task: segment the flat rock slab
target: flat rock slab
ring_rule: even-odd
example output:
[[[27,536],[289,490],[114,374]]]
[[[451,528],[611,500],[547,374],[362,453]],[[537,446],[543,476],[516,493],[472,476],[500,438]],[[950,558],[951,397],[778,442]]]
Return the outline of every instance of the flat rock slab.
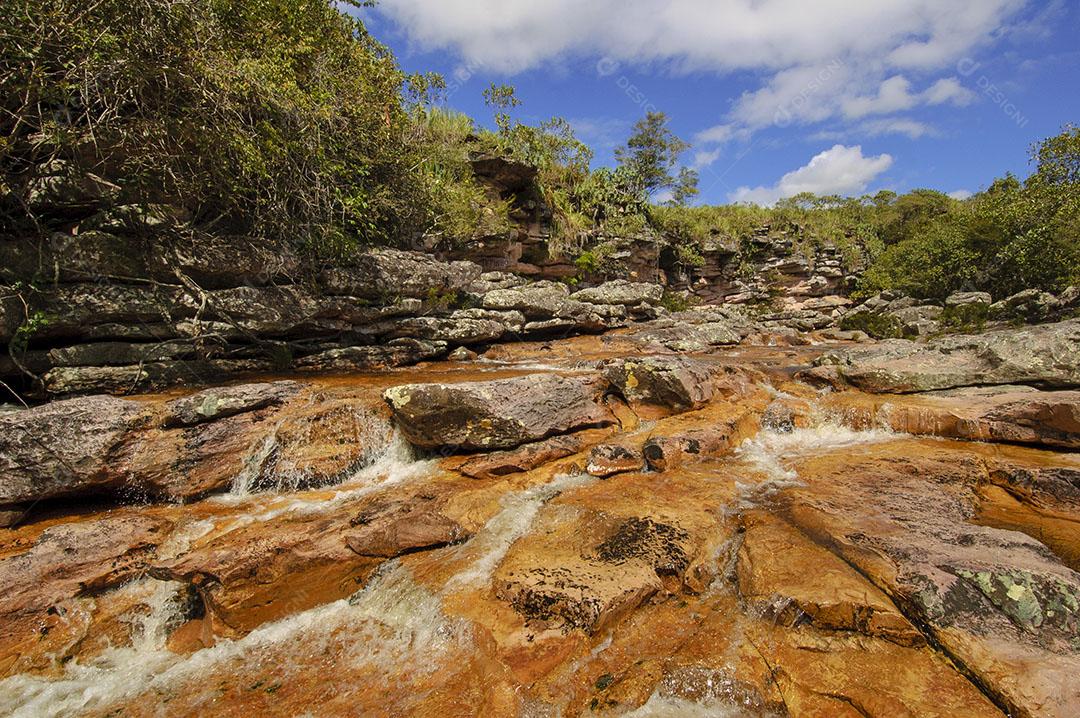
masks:
[[[842,410],[846,417],[866,426],[885,425],[897,431],[917,435],[928,435],[970,440],[1030,444],[1073,449],[1080,448],[1080,391],[1040,391],[1027,387],[1005,387],[1001,388],[976,388],[902,396],[864,395],[849,392],[835,395],[827,401],[831,407]]]
[[[609,423],[612,419],[610,412],[598,402],[599,387],[586,380],[547,374],[535,374],[510,379],[458,384],[415,384],[391,388],[383,393],[398,426],[410,443],[425,449],[448,449],[452,451],[507,449],[579,428]]]
[[[907,341],[889,341],[864,349],[848,350],[827,355],[818,361],[819,366],[807,373],[808,378],[834,383],[846,383],[869,392],[880,393],[905,393],[930,391],[972,386],[1027,384],[1051,388],[1068,388],[1080,386],[1080,319],[1071,321],[990,332],[980,335],[943,337],[924,344]]]

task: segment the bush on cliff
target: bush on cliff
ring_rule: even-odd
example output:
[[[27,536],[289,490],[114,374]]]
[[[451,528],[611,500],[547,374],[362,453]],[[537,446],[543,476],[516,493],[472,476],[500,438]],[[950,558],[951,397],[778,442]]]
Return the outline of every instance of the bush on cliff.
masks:
[[[218,232],[241,232],[331,249],[354,243],[386,243],[440,225],[456,231],[482,222],[487,203],[467,172],[467,157],[438,157],[444,140],[412,117],[439,79],[402,73],[391,53],[332,0],[64,0],[8,0],[0,17],[0,89],[0,172],[13,197],[42,169],[62,165],[78,173],[94,173],[121,186],[120,202],[162,202],[181,207],[200,226]],[[49,218],[18,202],[9,202],[1,222],[11,234],[40,228]],[[346,0],[345,5],[361,6],[369,3]]]

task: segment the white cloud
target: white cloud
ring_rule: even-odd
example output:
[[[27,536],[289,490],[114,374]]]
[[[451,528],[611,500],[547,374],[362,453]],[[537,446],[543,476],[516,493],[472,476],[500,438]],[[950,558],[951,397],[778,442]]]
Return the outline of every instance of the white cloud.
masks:
[[[669,0],[663,4],[650,0],[546,0],[383,0],[377,10],[397,22],[412,40],[427,48],[454,48],[467,61],[510,72],[521,71],[567,55],[604,55],[627,62],[671,61],[681,68],[726,71],[742,69],[781,69],[825,63],[837,58],[868,58],[889,56],[897,67],[941,67],[996,31],[1026,0],[816,0],[810,13],[804,0]]]
[[[722,154],[723,150],[719,147],[715,147],[709,150],[702,150],[694,153],[690,166],[695,169],[701,169],[711,165],[717,161]]]
[[[740,187],[728,197],[731,202],[749,202],[764,205],[770,205],[783,198],[806,192],[822,195],[834,194],[849,195],[862,193],[870,183],[889,168],[894,160],[889,154],[868,157],[863,155],[861,146],[846,146],[838,144],[812,158],[807,165],[786,174],[774,186]]]
[[[952,104],[959,106],[968,105],[976,99],[976,94],[970,89],[963,87],[956,77],[940,79],[923,93],[923,97],[926,103],[931,105]]]
[[[964,200],[968,199],[974,195],[971,191],[964,189],[960,189],[952,192],[948,193],[948,196],[954,199],[959,200]]]

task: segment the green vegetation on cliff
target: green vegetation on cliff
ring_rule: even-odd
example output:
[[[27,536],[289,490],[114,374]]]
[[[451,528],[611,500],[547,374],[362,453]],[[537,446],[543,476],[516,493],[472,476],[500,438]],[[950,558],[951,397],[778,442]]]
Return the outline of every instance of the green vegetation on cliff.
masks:
[[[715,248],[735,254],[739,266],[751,267],[756,237],[781,235],[806,252],[824,244],[839,247],[849,269],[866,268],[860,291],[897,290],[923,297],[942,297],[957,289],[984,289],[999,297],[1025,288],[1057,290],[1080,279],[1080,130],[1072,126],[1034,148],[1035,172],[1025,181],[1009,175],[964,202],[929,189],[852,198],[799,195],[773,206],[685,206],[696,193],[697,175],[679,161],[689,146],[672,133],[664,113],[648,112],[616,155],[617,167],[592,168],[593,152],[557,117],[533,126],[513,119],[519,101],[510,86],[493,86],[484,94],[494,113],[495,130],[482,129],[470,118],[437,105],[444,81],[436,75],[408,75],[359,20],[339,7],[370,5],[358,0],[99,0],[6,0],[0,19],[0,233],[12,237],[41,237],[72,225],[41,197],[57,187],[86,191],[84,177],[94,176],[95,192],[107,187],[112,205],[161,206],[203,231],[287,242],[323,254],[363,245],[458,244],[511,231],[514,199],[482,185],[472,163],[483,154],[506,157],[537,168],[526,205],[551,229],[550,251],[573,259],[584,274],[618,274],[611,243],[636,237],[669,245],[680,266],[692,273]]]

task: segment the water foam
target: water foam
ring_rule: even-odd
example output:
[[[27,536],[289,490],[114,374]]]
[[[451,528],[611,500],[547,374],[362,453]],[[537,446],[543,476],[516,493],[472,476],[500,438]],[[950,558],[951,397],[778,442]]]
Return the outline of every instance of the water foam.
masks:
[[[212,647],[184,656],[172,653],[166,647],[167,629],[176,621],[179,610],[177,583],[156,588],[149,601],[151,612],[139,623],[133,645],[110,650],[85,665],[70,662],[60,680],[20,674],[0,682],[0,713],[20,718],[60,717],[128,702],[148,692],[166,693],[187,683],[194,685],[232,661],[280,663],[284,658],[281,654],[302,641],[305,655],[317,657],[339,632],[347,632],[349,641],[345,659],[352,667],[372,667],[389,677],[400,674],[405,667],[420,673],[437,670],[439,656],[469,639],[467,622],[446,618],[438,598],[414,582],[408,569],[392,560],[358,594],[260,627],[239,640],[221,640]]]
[[[481,586],[490,579],[494,571],[515,541],[526,534],[545,503],[563,491],[594,483],[597,478],[583,474],[557,475],[551,482],[505,496],[500,503],[501,509],[470,542],[461,548],[470,552],[479,551],[479,557],[472,561],[468,568],[454,575],[447,584],[446,589]]]

